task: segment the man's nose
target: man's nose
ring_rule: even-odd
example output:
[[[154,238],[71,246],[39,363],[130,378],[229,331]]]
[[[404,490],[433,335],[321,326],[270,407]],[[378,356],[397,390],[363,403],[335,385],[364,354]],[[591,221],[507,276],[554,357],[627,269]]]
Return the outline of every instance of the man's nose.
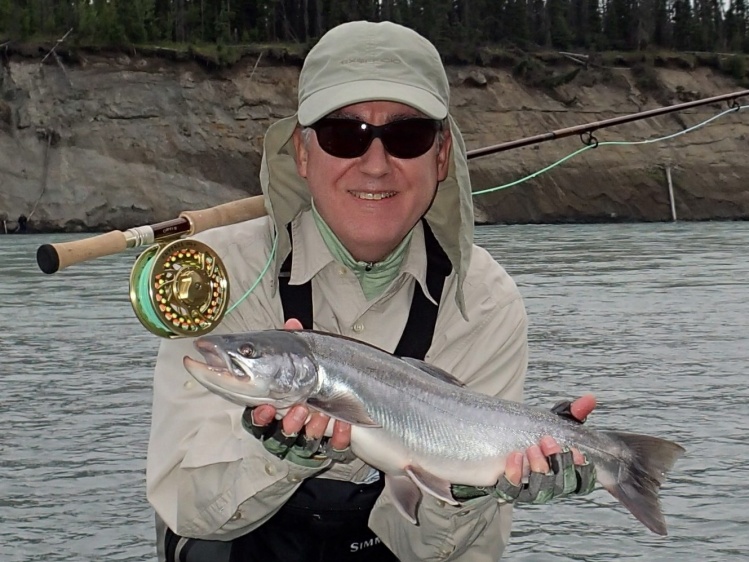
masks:
[[[361,170],[370,175],[382,175],[388,171],[390,165],[389,160],[389,156],[380,138],[375,138],[370,145],[365,153],[361,157]]]

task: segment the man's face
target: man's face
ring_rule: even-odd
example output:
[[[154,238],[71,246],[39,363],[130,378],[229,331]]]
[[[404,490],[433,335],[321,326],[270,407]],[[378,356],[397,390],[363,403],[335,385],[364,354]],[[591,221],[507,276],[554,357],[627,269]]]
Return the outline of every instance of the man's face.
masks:
[[[441,146],[437,139],[426,153],[416,158],[398,159],[386,151],[380,138],[375,138],[364,154],[354,158],[338,158],[327,153],[319,145],[316,133],[310,131],[307,144],[302,138],[299,128],[294,135],[298,173],[307,180],[317,211],[355,259],[362,261],[379,261],[392,252],[429,208],[438,182],[444,180],[448,171],[451,139],[449,128],[444,131]],[[371,101],[348,106],[333,113],[330,117],[354,119],[373,125],[382,125],[405,118],[424,117],[416,109],[400,103],[384,101]]]

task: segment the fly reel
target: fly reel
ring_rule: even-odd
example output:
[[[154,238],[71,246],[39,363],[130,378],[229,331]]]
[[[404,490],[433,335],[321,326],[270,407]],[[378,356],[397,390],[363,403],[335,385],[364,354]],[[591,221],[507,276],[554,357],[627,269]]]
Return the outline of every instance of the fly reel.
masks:
[[[153,333],[163,338],[195,337],[210,332],[220,323],[226,310],[229,299],[228,275],[225,266],[217,254],[206,244],[190,239],[180,239],[164,244],[152,246],[138,256],[131,272],[130,281],[130,300],[135,313],[142,324]]]

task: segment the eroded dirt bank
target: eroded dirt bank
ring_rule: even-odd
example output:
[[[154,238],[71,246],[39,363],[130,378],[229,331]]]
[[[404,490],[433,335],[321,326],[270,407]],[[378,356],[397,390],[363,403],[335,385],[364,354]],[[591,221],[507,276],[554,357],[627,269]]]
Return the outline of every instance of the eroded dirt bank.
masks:
[[[67,231],[119,229],[174,218],[181,210],[207,207],[259,192],[258,177],[263,133],[270,123],[294,112],[299,61],[290,63],[246,57],[229,69],[215,70],[191,61],[176,62],[157,57],[82,55],[62,65],[39,65],[38,58],[7,56],[0,71],[0,211],[12,220],[22,214],[31,215],[30,228],[43,231]],[[603,146],[580,155],[534,179],[501,192],[476,197],[477,219],[483,222],[555,222],[629,220],[668,220],[671,215],[665,169],[670,166],[679,219],[749,219],[749,111],[739,111],[670,141],[636,146]],[[469,150],[559,129],[683,101],[741,90],[735,81],[710,67],[674,68],[668,65],[649,69],[646,81],[639,70],[621,66],[579,68],[557,63],[547,74],[565,79],[533,86],[508,65],[493,67],[448,66],[453,89],[452,111],[461,127]],[[583,146],[579,138],[575,137],[471,160],[474,190],[502,185],[539,170]],[[728,105],[712,105],[597,132],[598,141],[650,139],[683,130],[717,114]]]

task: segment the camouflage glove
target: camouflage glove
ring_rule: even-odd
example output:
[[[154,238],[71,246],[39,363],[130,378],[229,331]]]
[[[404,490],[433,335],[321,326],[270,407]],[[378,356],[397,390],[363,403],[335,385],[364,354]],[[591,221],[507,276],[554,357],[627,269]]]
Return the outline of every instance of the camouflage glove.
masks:
[[[587,461],[582,465],[578,466],[574,465],[572,452],[566,449],[561,452],[547,457],[551,470],[547,473],[531,472],[527,482],[514,485],[503,476],[495,486],[486,488],[456,485],[452,486],[453,497],[458,500],[465,500],[483,496],[490,495],[510,503],[525,503],[540,504],[547,503],[553,499],[573,494],[580,495],[589,493],[596,484],[596,474],[594,465]]]
[[[336,450],[328,445],[328,439],[324,437],[313,439],[308,438],[304,433],[287,435],[283,430],[281,420],[275,419],[265,426],[256,425],[252,415],[254,408],[248,407],[243,411],[242,425],[249,433],[262,442],[264,447],[272,454],[280,458],[304,467],[313,468],[320,466],[329,458],[339,462],[348,462],[354,458],[349,447],[342,451]]]
[[[551,408],[551,412],[569,421],[579,424],[585,424],[586,419],[581,420],[577,418],[572,414],[571,409],[572,402],[569,400],[563,400],[558,402]]]
[[[490,495],[507,502],[540,504],[547,503],[553,499],[570,495],[586,495],[594,489],[596,482],[596,467],[587,460],[583,465],[575,466],[571,450],[565,449],[561,452],[547,458],[550,469],[549,473],[531,472],[528,481],[515,486],[503,476],[495,486],[486,488],[458,485],[452,485],[453,496],[458,500],[465,500]],[[560,401],[552,408],[552,412],[567,420],[582,424],[585,420],[579,420],[571,414],[571,401]]]

